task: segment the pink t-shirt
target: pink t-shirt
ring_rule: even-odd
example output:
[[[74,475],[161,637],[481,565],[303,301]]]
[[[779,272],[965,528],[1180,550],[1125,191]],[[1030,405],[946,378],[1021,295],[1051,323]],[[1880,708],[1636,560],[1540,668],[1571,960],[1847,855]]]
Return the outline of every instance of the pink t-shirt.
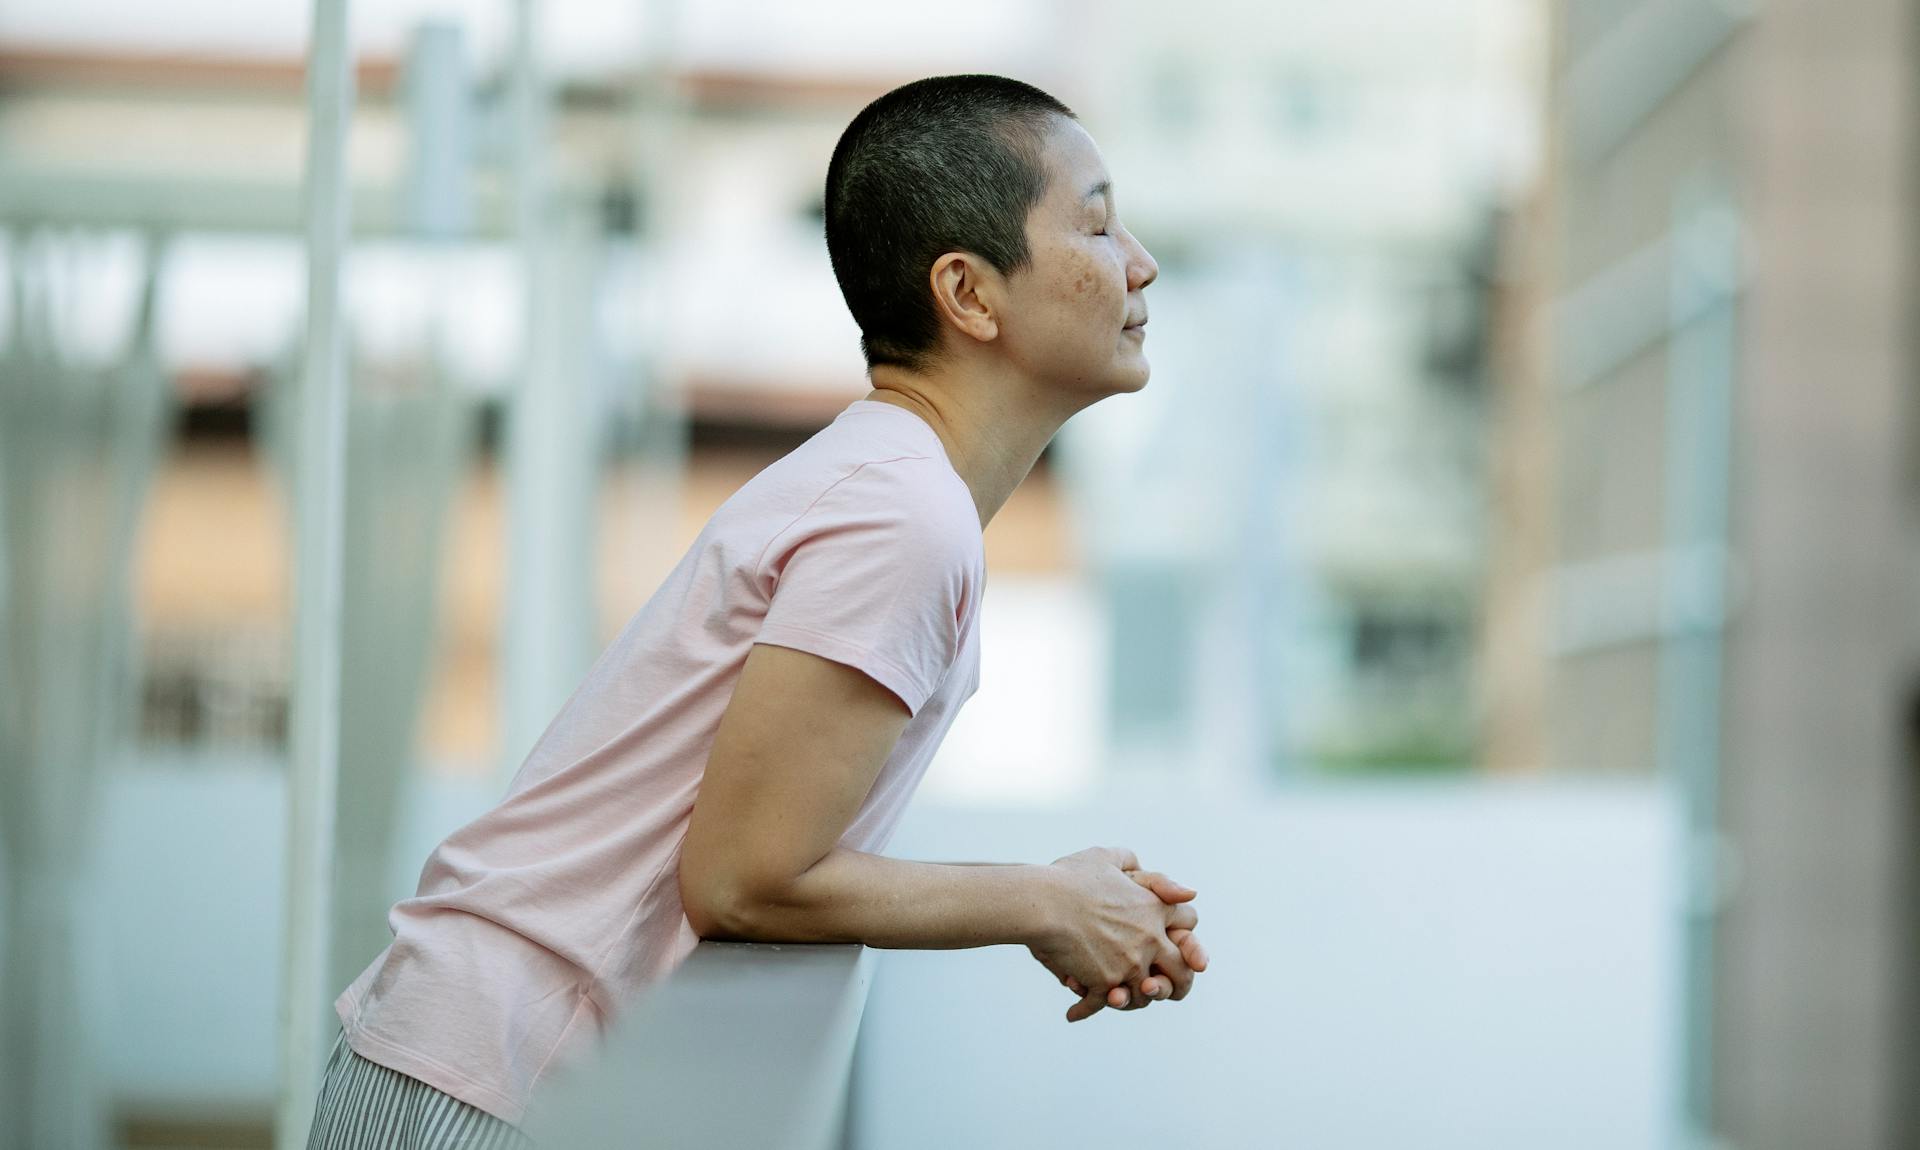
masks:
[[[592,1045],[624,1002],[669,974],[699,943],[680,904],[676,865],[716,728],[753,642],[802,649],[862,670],[900,697],[913,715],[840,844],[868,852],[882,851],[956,713],[978,687],[977,622],[985,578],[981,525],[970,494],[931,427],[910,410],[863,398],[846,407],[828,426],[750,480],[720,507],[670,574],[598,660],[534,746],[499,804],[447,836],[426,860],[415,896],[396,903],[387,919],[395,938],[335,1001],[347,1042],[358,1053],[515,1124],[544,1075]]]

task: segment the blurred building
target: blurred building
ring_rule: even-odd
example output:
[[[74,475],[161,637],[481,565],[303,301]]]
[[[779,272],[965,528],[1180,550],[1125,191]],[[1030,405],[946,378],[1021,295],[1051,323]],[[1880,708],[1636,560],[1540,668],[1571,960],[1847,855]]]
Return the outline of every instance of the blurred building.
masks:
[[[1498,260],[1498,221],[1531,180],[1535,29],[1527,6],[1486,0],[1438,7],[1384,1],[1337,7],[1237,3],[1069,5],[1087,38],[1068,85],[1117,174],[1119,211],[1161,262],[1161,281],[1150,289],[1155,379],[1147,394],[1087,411],[1061,437],[1098,444],[1099,471],[1077,476],[1095,547],[1126,568],[1114,598],[1114,745],[1163,760],[1162,741],[1187,735],[1219,755],[1208,733],[1226,727],[1217,699],[1241,692],[1260,729],[1250,753],[1266,771],[1464,765],[1474,760],[1478,701],[1473,671],[1484,550],[1486,334]],[[1235,638],[1257,649],[1235,658]]]
[[[1473,638],[1484,540],[1483,341],[1497,218],[1528,175],[1528,21],[1508,0],[1481,0],[1463,14],[1379,2],[1334,15],[1224,3],[1174,16],[1147,5],[1094,15],[1071,3],[1023,10],[1029,44],[1071,27],[1075,52],[983,64],[1030,76],[1074,104],[1109,155],[1124,215],[1163,264],[1154,304],[1154,393],[1091,409],[1065,431],[1072,505],[1052,505],[1053,449],[989,534],[989,557],[1016,570],[1090,573],[1108,606],[1108,736],[1122,761],[1218,756],[1275,767],[1464,764],[1474,755]],[[590,283],[591,318],[576,321],[610,440],[605,541],[649,508],[665,522],[601,555],[599,637],[621,624],[723,494],[862,390],[856,338],[819,241],[819,180],[837,133],[866,100],[914,74],[879,44],[794,41],[781,53],[691,8],[672,57],[557,69],[543,81],[551,139],[538,154],[555,217],[586,221],[561,281]],[[151,731],[277,729],[285,651],[284,537],[269,479],[248,462],[248,409],[268,376],[286,371],[300,316],[299,177],[304,116],[298,62],[284,57],[134,55],[23,47],[1,58],[0,145],[11,173],[0,206],[6,219],[107,229],[162,227],[172,237],[160,282],[159,353],[179,385],[192,442],[157,479],[160,524],[231,522],[228,563],[171,544],[145,558]],[[501,405],[532,349],[514,248],[512,82],[483,30],[450,49],[471,79],[472,108],[423,136],[415,96],[425,36],[361,61],[351,151],[359,242],[347,272],[352,341],[367,370],[417,377],[430,364],[482,405],[481,456],[449,509],[445,632],[425,701],[429,757],[478,765],[499,736],[492,689],[499,588],[485,578],[488,548],[503,540],[505,484],[490,471]],[[427,139],[436,165],[465,172],[456,234],[424,245],[411,222]],[[681,458],[692,460],[701,499],[674,513]],[[112,325],[84,336],[110,346]]]
[[[1578,1],[1555,5],[1551,157],[1531,239],[1546,290],[1507,346],[1521,364],[1502,397],[1502,612],[1491,643],[1502,687],[1544,686],[1505,694],[1490,738],[1510,763],[1532,752],[1555,769],[1649,774],[1670,783],[1685,804],[1687,859],[1683,1125],[1702,1146],[1867,1148],[1920,1145],[1915,1116],[1915,910],[1916,514],[1913,329],[1916,240],[1914,7],[1903,4]]]

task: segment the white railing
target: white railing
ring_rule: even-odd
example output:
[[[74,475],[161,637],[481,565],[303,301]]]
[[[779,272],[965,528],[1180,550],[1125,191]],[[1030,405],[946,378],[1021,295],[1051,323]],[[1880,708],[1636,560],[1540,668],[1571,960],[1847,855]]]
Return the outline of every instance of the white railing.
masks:
[[[704,941],[671,977],[627,1008],[608,1033],[598,1056],[560,1072],[536,1097],[521,1128],[543,1148],[627,1150],[657,1147],[752,1147],[767,1150],[835,1150],[844,1145],[849,1075],[876,954],[860,945]]]

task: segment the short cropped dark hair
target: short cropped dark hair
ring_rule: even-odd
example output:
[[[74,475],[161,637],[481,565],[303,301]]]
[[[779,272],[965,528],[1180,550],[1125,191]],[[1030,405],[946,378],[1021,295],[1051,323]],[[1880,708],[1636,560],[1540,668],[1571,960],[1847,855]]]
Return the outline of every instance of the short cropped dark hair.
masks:
[[[973,252],[1004,275],[1026,268],[1030,258],[1025,229],[1026,217],[1047,191],[1042,143],[1052,115],[1078,119],[1064,103],[1030,84],[998,75],[964,74],[919,79],[889,91],[866,106],[843,131],[827,167],[824,200],[824,232],[831,263],[844,298],[862,333],[861,348],[869,367],[886,363],[923,371],[938,353],[939,319],[927,279],[934,260],[948,251]]]

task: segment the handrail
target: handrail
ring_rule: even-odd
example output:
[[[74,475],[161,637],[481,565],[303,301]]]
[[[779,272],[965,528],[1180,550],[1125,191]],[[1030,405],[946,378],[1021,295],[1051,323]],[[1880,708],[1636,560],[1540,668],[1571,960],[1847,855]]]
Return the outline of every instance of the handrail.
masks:
[[[770,1150],[837,1150],[841,1143],[853,1053],[874,967],[875,952],[859,944],[765,943],[703,941],[666,981],[627,1007],[608,1032],[598,1056],[561,1071],[537,1094],[521,1127],[543,1150],[576,1150],[699,1147],[749,1147]]]

